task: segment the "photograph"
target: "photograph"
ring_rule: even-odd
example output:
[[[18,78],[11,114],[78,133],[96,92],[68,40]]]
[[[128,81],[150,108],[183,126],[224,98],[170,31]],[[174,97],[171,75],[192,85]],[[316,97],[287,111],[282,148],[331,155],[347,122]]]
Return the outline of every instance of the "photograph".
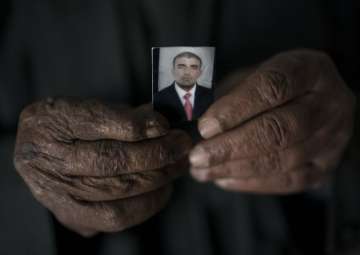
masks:
[[[214,67],[215,47],[162,47],[160,48],[152,48],[153,88],[153,101],[154,109],[166,117],[172,127],[180,127],[195,123],[198,118],[206,111],[213,101],[213,81]]]

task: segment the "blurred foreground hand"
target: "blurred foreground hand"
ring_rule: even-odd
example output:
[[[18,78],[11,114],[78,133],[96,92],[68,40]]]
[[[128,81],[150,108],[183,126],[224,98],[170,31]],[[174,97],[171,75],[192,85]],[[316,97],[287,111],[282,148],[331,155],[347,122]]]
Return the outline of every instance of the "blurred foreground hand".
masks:
[[[259,193],[288,193],[301,191],[317,186],[326,181],[338,164],[352,134],[355,103],[355,98],[342,79],[330,58],[321,52],[309,50],[297,50],[280,54],[261,64],[244,79],[239,72],[224,81],[223,85],[232,87],[231,91],[217,100],[199,120],[198,128],[205,140],[198,144],[190,153],[191,171],[194,178],[200,181],[211,181],[223,189]]]

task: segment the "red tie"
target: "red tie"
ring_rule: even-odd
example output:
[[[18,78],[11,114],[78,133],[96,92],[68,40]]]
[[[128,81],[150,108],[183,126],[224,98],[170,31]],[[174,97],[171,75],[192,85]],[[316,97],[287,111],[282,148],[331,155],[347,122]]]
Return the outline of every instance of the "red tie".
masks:
[[[184,108],[186,113],[187,119],[188,121],[192,120],[192,105],[189,99],[191,97],[191,93],[186,93],[183,97],[185,101]]]

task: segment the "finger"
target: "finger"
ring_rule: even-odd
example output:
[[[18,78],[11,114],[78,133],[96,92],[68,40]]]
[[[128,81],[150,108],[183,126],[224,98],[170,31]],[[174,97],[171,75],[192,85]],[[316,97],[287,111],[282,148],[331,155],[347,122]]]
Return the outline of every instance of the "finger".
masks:
[[[267,154],[273,151],[282,150],[309,137],[325,124],[328,118],[334,118],[332,109],[338,106],[335,104],[330,104],[324,107],[316,95],[309,94],[304,97],[287,105],[274,109],[259,116],[247,122],[243,125],[198,144],[190,153],[190,161],[193,167],[207,167],[216,165],[226,161],[247,158]]]
[[[257,193],[264,194],[286,194],[296,192],[300,192],[309,189],[317,187],[328,180],[329,176],[316,169],[316,167],[310,164],[302,167],[298,169],[294,169],[285,174],[274,175],[264,178],[259,178],[237,179],[233,178],[225,179],[221,179],[215,180],[215,184],[223,189],[231,191],[237,191]]]
[[[324,172],[333,168],[334,162],[338,162],[339,157],[351,135],[349,131],[350,125],[343,120],[343,116],[340,118],[335,118],[327,125],[316,131],[314,135],[303,141],[283,150],[270,152],[270,153],[256,157],[230,161],[217,165],[206,168],[191,168],[191,173],[194,178],[200,182],[211,181],[221,178],[264,178],[271,175],[291,171],[291,169],[296,169],[310,161]]]
[[[185,173],[188,168],[188,164],[184,159],[178,163],[167,167],[163,169],[154,170],[146,172],[127,174],[111,177],[104,177],[72,176],[67,176],[51,172],[47,172],[41,169],[34,169],[28,170],[28,174],[34,175],[37,179],[41,179],[48,183],[59,193],[64,193],[78,200],[85,201],[103,201],[116,200],[135,196],[155,190],[168,184],[176,178]]]
[[[66,202],[68,203],[62,206],[66,208],[57,208],[62,205],[57,204],[52,208],[58,220],[69,226],[76,225],[83,228],[94,229],[97,231],[106,232],[114,232],[121,231],[139,224],[145,221],[154,215],[162,209],[170,198],[171,190],[171,186],[168,186],[137,196],[129,198],[111,201],[99,202],[87,202],[70,199]]]
[[[148,140],[140,141],[135,143],[131,142],[121,142],[110,140],[97,141],[93,142],[77,141],[74,146],[72,154],[66,159],[67,165],[61,172],[66,175],[97,176],[103,177],[116,176],[129,173],[133,173],[151,170],[160,169],[164,167],[175,163],[179,160],[184,158],[188,153],[192,144],[190,137],[185,132],[177,130],[171,130],[168,135]]]
[[[265,111],[272,109],[314,90],[314,87],[318,78],[322,62],[329,60],[324,54],[314,51],[305,50],[303,51],[295,51],[279,54],[263,64],[252,74],[245,79],[239,79],[239,84],[229,93],[216,101],[199,120],[198,128],[201,134],[204,138],[208,138],[237,126]]]
[[[290,162],[286,160],[286,166],[281,162],[286,155],[286,152],[278,152],[278,156],[274,153],[254,158],[239,160],[229,161],[219,165],[213,166],[206,168],[191,168],[191,175],[197,180],[201,182],[205,182],[212,181],[223,178],[228,178],[245,179],[258,177],[259,178],[264,178],[273,174],[278,174],[286,171],[285,167],[290,166],[295,163],[301,163],[299,162]]]
[[[134,109],[107,105],[95,100],[78,100],[69,98],[59,99],[47,98],[49,99],[28,106],[21,115],[22,122],[27,122],[32,121],[37,127],[45,132],[50,132],[56,140],[67,142],[77,139],[90,141],[104,139],[113,139],[123,141],[137,141],[149,138],[159,137],[166,134],[169,126],[165,118],[155,112],[149,107],[144,106]]]
[[[177,178],[186,173],[188,169],[188,164],[184,164],[185,160],[183,162],[169,166],[163,169],[131,174],[122,175],[115,177],[101,178],[85,177],[80,180],[74,180],[76,187],[75,189],[69,190],[70,194],[76,198],[85,201],[103,201],[116,200],[141,195],[168,185]]]
[[[123,142],[112,140],[86,141],[77,140],[72,144],[65,144],[57,142],[47,143],[47,139],[40,138],[37,144],[30,142],[17,143],[15,152],[15,165],[24,164],[38,167],[56,175],[57,174],[72,176],[110,177],[119,175],[159,169],[175,163],[179,160],[187,156],[192,144],[190,137],[185,132],[178,130],[171,130],[169,134],[161,137],[137,142]]]
[[[64,193],[59,193],[42,178],[38,179],[36,175],[28,175],[23,170],[21,174],[28,185],[35,198],[42,204],[55,214],[56,218],[65,225],[85,235],[100,231],[111,232],[120,231],[140,223],[144,221],[152,216],[164,207],[170,196],[171,190],[171,186],[166,186],[156,190],[136,196],[128,198],[110,201],[96,202],[89,202],[78,200]]]
[[[94,233],[100,231],[110,232],[122,230],[146,220],[162,208],[168,200],[171,190],[170,186],[163,187],[134,197],[110,201],[94,202],[88,202],[80,200],[68,195],[65,190],[58,190],[51,185],[43,175],[28,174],[30,171],[20,171],[20,173],[29,187],[35,198],[54,213],[58,220],[72,229],[86,236]]]

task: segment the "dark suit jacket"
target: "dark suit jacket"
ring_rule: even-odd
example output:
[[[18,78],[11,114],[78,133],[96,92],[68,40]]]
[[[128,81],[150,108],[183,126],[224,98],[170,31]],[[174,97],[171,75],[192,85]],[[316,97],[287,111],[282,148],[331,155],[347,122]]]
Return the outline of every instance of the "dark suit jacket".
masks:
[[[154,96],[154,106],[155,110],[159,112],[165,116],[173,126],[185,121],[187,121],[186,114],[182,103],[177,93],[175,87],[175,83],[157,93]],[[195,94],[195,98],[193,112],[193,118],[194,120],[200,117],[208,108],[213,101],[213,95],[212,90],[207,88],[200,85],[197,86]]]

